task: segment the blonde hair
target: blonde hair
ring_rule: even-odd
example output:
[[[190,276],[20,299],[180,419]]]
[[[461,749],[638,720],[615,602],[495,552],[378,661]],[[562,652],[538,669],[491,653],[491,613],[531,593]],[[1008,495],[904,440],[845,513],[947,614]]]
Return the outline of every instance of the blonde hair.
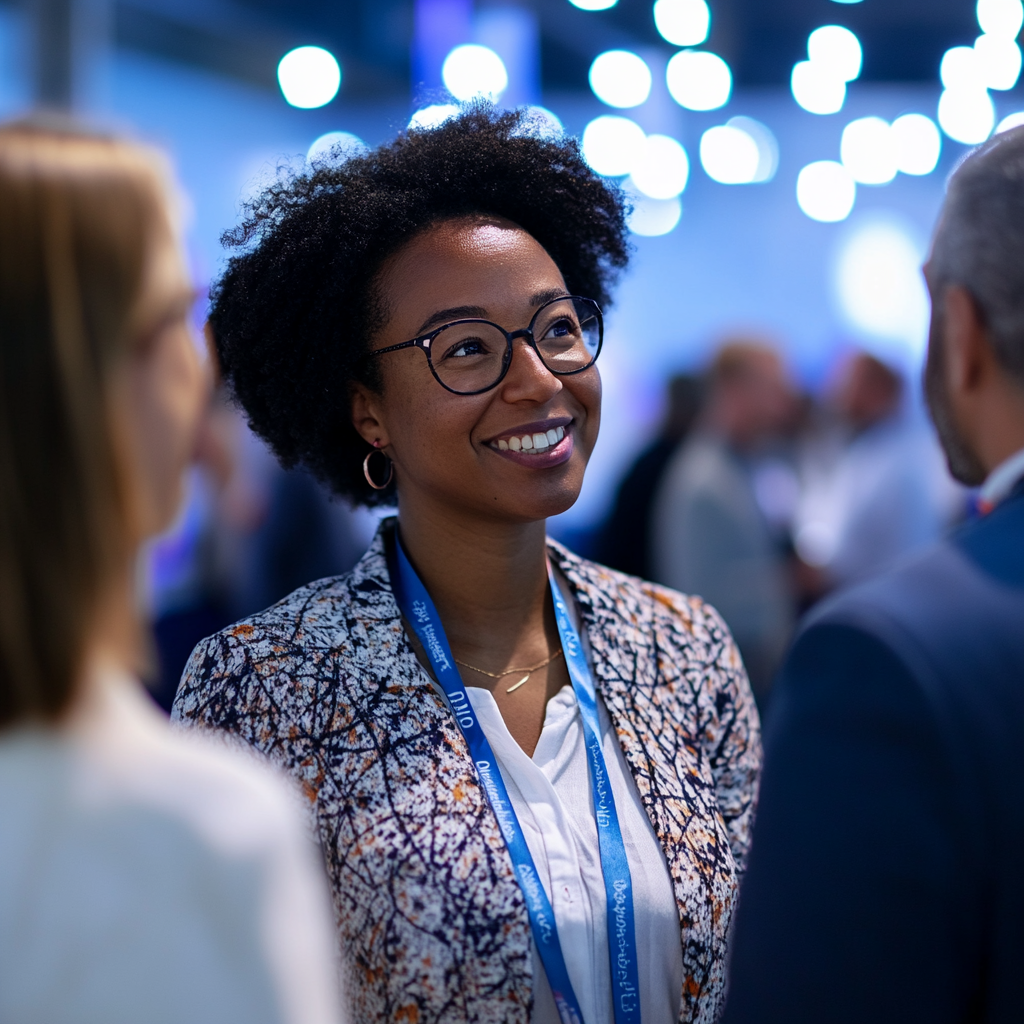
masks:
[[[130,563],[127,497],[111,425],[108,396],[112,374],[138,336],[145,279],[154,234],[168,217],[166,179],[158,159],[146,149],[114,139],[23,123],[0,128],[0,727],[31,718],[53,721],[63,713],[74,696],[99,598]]]

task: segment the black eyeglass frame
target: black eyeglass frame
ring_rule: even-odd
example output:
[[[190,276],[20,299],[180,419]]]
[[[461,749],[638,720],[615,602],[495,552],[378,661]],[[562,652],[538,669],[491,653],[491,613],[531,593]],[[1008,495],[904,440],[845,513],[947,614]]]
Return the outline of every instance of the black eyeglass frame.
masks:
[[[437,382],[452,394],[467,396],[482,394],[495,388],[501,383],[510,368],[514,349],[514,341],[518,338],[525,338],[537,354],[541,362],[550,373],[559,376],[569,376],[584,372],[594,366],[603,347],[603,314],[598,303],[594,300],[582,296],[564,295],[550,300],[539,307],[532,317],[529,327],[508,333],[498,324],[482,318],[468,318],[450,321],[417,338],[366,353],[368,358],[416,346],[424,352],[431,372]],[[432,360],[431,345],[438,335],[449,328],[465,324],[484,324],[494,328],[506,337],[506,349],[501,372],[495,381],[486,387],[467,392],[458,391],[445,384],[438,374]],[[538,347],[533,333],[533,329],[537,319],[545,309],[554,304],[567,300],[580,301],[592,306],[597,318],[598,328],[598,342],[596,352],[587,364],[577,369],[566,371],[555,370],[550,367]]]

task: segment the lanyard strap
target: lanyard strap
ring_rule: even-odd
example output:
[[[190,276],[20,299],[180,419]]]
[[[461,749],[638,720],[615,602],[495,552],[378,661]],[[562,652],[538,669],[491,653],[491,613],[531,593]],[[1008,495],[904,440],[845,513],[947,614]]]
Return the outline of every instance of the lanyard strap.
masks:
[[[570,980],[557,931],[554,912],[538,873],[490,745],[477,718],[455,663],[437,610],[402,548],[396,528],[386,544],[392,584],[400,609],[417,634],[462,731],[510,855],[515,873],[525,897],[532,933],[550,985],[562,1024],[583,1024],[583,1017]],[[549,579],[561,641],[583,721],[606,892],[615,1024],[640,1024],[638,973],[631,879],[601,745],[595,691],[579,638],[549,567]]]

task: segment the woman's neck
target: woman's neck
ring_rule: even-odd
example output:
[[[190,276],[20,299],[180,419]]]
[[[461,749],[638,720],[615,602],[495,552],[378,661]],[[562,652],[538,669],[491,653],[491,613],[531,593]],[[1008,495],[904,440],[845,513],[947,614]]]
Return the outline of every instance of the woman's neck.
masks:
[[[401,506],[399,524],[403,546],[438,609],[455,656],[491,668],[504,665],[546,648],[549,629],[545,621],[548,606],[545,521],[513,524],[429,508]]]

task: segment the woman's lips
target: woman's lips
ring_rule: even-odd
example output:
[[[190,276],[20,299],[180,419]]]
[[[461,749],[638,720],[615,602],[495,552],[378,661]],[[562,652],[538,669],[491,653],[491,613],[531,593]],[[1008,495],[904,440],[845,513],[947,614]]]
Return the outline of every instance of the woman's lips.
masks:
[[[517,464],[532,468],[545,468],[561,464],[571,457],[574,447],[572,432],[569,424],[559,424],[544,431],[538,430],[526,431],[497,439],[489,443],[491,450]]]

